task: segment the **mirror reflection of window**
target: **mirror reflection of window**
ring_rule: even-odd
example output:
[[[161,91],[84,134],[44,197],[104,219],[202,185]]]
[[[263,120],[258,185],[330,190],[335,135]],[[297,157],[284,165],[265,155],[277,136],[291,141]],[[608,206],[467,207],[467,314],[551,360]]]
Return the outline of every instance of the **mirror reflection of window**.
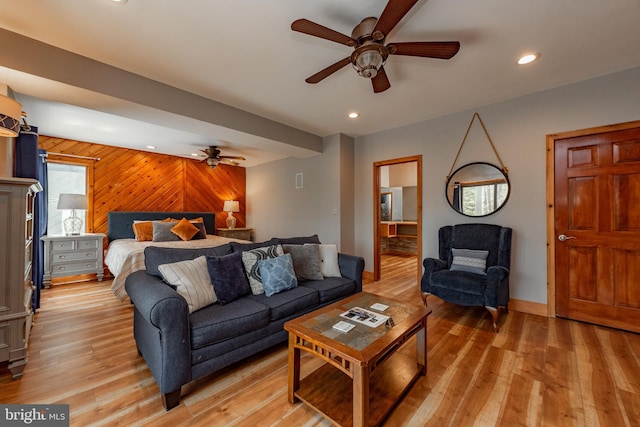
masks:
[[[501,182],[460,184],[461,198],[461,213],[471,216],[482,216],[490,214],[496,211],[505,201],[508,194],[508,186],[505,180]]]
[[[494,165],[482,162],[478,162],[465,165],[456,170],[447,182],[446,191],[447,200],[454,210],[466,216],[477,217],[490,215],[500,209],[507,201],[510,191],[509,181],[505,173]]]

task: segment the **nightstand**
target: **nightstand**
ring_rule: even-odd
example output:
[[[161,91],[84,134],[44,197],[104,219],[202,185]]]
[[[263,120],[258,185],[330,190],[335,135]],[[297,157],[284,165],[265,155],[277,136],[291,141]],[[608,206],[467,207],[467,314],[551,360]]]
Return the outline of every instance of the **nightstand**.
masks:
[[[50,287],[51,279],[59,277],[72,276],[84,274],[97,274],[97,281],[102,281],[104,276],[103,261],[103,240],[106,234],[96,233],[89,233],[80,235],[66,236],[44,236],[40,239],[44,242],[44,270],[43,281],[46,288]]]
[[[254,230],[251,228],[236,228],[232,229],[226,228],[218,228],[217,231],[218,236],[230,238],[245,240],[251,240],[251,232]]]

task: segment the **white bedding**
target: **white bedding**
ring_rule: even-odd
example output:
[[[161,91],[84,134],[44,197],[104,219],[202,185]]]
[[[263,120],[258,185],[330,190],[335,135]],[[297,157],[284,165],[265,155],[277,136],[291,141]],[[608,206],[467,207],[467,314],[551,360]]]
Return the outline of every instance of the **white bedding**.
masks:
[[[199,248],[219,246],[229,242],[234,241],[246,243],[247,241],[216,236],[208,234],[206,239],[201,239],[186,241],[156,242],[150,241],[137,241],[134,239],[120,239],[112,241],[109,245],[104,261],[107,266],[114,277],[111,287],[116,297],[121,301],[125,300],[127,296],[124,284],[126,277],[130,274],[136,271],[145,269],[144,256],[144,249],[148,246],[183,248]]]

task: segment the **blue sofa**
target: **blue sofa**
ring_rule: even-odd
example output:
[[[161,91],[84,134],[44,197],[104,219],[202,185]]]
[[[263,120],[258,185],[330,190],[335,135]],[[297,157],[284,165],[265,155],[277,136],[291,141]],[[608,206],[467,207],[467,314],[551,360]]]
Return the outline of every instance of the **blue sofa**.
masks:
[[[289,339],[283,325],[286,321],[361,291],[364,258],[338,253],[338,261],[342,277],[328,277],[323,280],[313,280],[300,282],[297,287],[268,297],[261,295],[248,295],[224,305],[215,303],[189,314],[187,301],[160,277],[158,265],[191,259],[204,255],[218,256],[275,243],[305,243],[295,239],[273,239],[268,242],[248,244],[233,243],[213,248],[195,249],[176,249],[149,247],[145,249],[146,270],[135,272],[126,279],[125,288],[134,307],[134,336],[138,350],[145,360],[159,386],[165,408],[169,410],[180,404],[181,386],[216,371]]]

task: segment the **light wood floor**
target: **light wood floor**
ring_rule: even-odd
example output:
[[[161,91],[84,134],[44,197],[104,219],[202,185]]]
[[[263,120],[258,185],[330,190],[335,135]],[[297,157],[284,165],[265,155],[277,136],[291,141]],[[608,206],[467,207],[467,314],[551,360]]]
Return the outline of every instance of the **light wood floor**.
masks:
[[[429,302],[434,311],[428,320],[428,375],[417,382],[386,422],[387,426],[640,426],[640,335],[561,319],[551,319],[511,311],[500,318],[501,330],[493,334],[488,314],[484,309],[458,307],[432,298]],[[132,336],[132,307],[127,303],[119,303],[110,291],[110,281],[55,286],[43,292],[42,308],[38,311],[30,340],[29,359],[23,378],[13,381],[5,365],[0,368],[0,403],[65,403],[70,405],[72,426],[100,425],[279,426],[330,426],[328,422],[302,403],[292,405],[287,402],[287,345],[281,345],[214,375],[204,378],[184,387],[181,405],[168,413],[163,408],[157,387],[143,360],[138,356]],[[384,271],[380,282],[365,284],[365,290],[406,301],[421,303],[416,281],[415,262],[394,257],[382,259],[393,267]],[[302,356],[302,377],[319,366],[317,360],[309,356]]]

